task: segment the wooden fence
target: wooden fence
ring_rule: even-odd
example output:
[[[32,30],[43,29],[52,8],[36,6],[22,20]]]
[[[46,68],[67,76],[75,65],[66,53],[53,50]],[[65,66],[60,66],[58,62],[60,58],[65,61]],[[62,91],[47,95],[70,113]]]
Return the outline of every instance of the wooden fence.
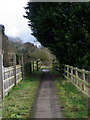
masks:
[[[15,85],[20,81],[22,80],[22,73],[23,75],[22,70],[22,66],[20,65],[16,65],[16,68],[13,67],[15,66],[7,67],[3,68],[3,93],[4,91],[3,95],[5,96],[11,88]],[[31,64],[33,65],[33,69],[32,67],[33,71],[37,71],[36,70],[38,71],[40,69],[41,65],[41,61],[39,60],[35,61],[33,61],[31,62],[35,64]]]
[[[38,60],[32,61],[32,71],[38,71],[41,67],[41,60],[39,58]]]
[[[90,71],[87,71],[83,69],[78,69],[78,68],[67,65],[65,65],[64,71],[65,73],[64,74],[65,78],[75,85],[78,89],[89,97],[90,97]]]
[[[3,86],[2,87],[2,92],[1,90],[2,93],[1,94],[4,98],[5,94],[6,96],[7,94],[11,88],[15,85],[21,80],[22,80],[22,74],[21,65],[16,65],[16,69],[12,66],[10,67],[6,67],[4,68],[3,66],[3,72],[1,73],[3,73],[2,77],[3,75],[2,79],[3,77],[2,82]],[[16,70],[16,74],[13,73],[15,73],[15,69]]]
[[[24,61],[23,59],[23,55],[21,58],[21,62],[20,64],[22,65],[16,65],[16,57],[17,56],[13,55],[13,66],[7,67],[3,67],[3,54],[0,54],[0,98],[4,98],[5,94],[6,96],[7,94],[11,88],[15,85],[21,80],[25,78],[26,76],[31,75],[29,74],[33,71],[39,70],[41,66],[41,61],[39,59],[34,61],[31,61],[27,63],[22,62]]]
[[[14,74],[15,70],[13,66],[5,68],[3,68],[3,95],[5,96],[11,88],[15,85],[20,81],[22,80],[22,74],[21,65],[17,65],[16,68],[16,74]]]
[[[14,54],[13,59],[13,66],[7,67],[3,67],[3,54],[0,54],[0,98],[2,98],[3,99],[6,94],[7,96],[7,94],[11,88],[15,85],[21,80],[23,79],[23,65],[22,64],[20,65],[16,65],[16,57]]]

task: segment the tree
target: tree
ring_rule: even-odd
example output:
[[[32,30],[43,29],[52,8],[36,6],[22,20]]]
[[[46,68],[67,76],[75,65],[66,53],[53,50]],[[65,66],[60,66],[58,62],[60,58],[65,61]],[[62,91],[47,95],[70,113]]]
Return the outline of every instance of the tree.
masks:
[[[53,59],[53,55],[50,51],[50,50],[44,47],[40,48],[37,48],[32,55],[35,60],[40,59],[43,64],[46,65],[50,65],[51,64]]]
[[[81,68],[83,67],[89,69],[90,69],[90,63],[88,55],[89,57],[90,55],[90,47],[89,49],[90,43],[90,22],[89,24],[90,16],[90,3],[43,3],[34,3],[28,2],[26,9],[26,16],[23,17],[26,17],[29,21],[29,25],[33,32],[33,36],[35,36],[39,42],[42,42],[40,43],[54,52],[52,53],[54,53],[61,64],[67,64],[77,66]],[[88,61],[86,64],[85,61]]]

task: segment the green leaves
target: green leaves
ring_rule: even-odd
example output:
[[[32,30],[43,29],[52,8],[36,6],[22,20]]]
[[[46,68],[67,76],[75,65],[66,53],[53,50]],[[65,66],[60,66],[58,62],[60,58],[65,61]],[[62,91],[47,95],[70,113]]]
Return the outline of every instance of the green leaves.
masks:
[[[40,3],[33,3],[29,2],[26,8],[27,11],[28,9],[28,14],[26,10],[26,14],[27,14],[26,18],[29,19],[31,28],[33,32],[33,34],[41,44],[50,49],[56,56],[60,63],[63,63],[71,65],[77,65],[77,66],[82,68],[84,66],[81,63],[83,58],[87,53],[90,54],[90,50],[88,46],[89,43],[90,45],[90,22],[89,24],[90,16],[90,3],[44,3],[46,4]],[[85,64],[84,68],[86,68],[90,69],[90,67],[87,67],[85,66],[88,66],[88,64],[84,63]],[[90,61],[88,61],[89,63],[89,66],[90,66]]]

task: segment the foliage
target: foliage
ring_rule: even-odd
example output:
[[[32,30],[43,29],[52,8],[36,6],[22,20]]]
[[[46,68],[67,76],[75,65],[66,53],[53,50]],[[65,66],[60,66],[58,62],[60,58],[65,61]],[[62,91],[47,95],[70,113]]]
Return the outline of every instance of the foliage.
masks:
[[[55,3],[52,2],[48,3],[49,2],[42,4],[44,3],[36,3],[28,2],[26,9],[26,16],[23,17],[26,17],[29,21],[29,25],[33,32],[33,36],[35,36],[40,43],[41,41],[41,44],[53,51],[53,55],[54,53],[61,64],[67,64],[80,67],[81,68],[88,68],[86,69],[90,70],[90,63],[89,59],[90,53],[90,21],[89,23],[90,17],[90,3],[59,3],[61,2]]]
[[[41,61],[45,64],[50,64],[52,62],[52,58],[53,58],[51,53],[48,49],[43,47],[39,48],[33,44],[29,42],[23,43],[21,39],[19,38],[15,38],[7,37],[3,32],[3,41],[4,39],[3,43],[4,44],[2,45],[7,47],[3,47],[4,53],[4,66],[8,66],[12,65],[9,63],[13,61],[13,59],[12,55],[15,54],[16,54],[17,58],[17,65],[19,62],[20,56],[23,55],[24,57],[24,62],[29,62],[27,61],[41,59]]]
[[[49,49],[48,49],[44,47],[40,48],[42,49],[36,49],[38,50],[34,51],[33,56],[34,59],[40,59],[43,64],[46,65],[50,65],[52,62],[53,56]]]
[[[23,53],[24,57],[25,60],[26,58],[26,62],[27,61],[29,57],[30,60],[35,60],[40,59],[42,63],[47,64],[48,65],[52,63],[53,56],[50,51],[49,49],[48,51],[48,49],[44,47],[38,48],[32,44],[28,42],[23,44],[23,50],[26,52]],[[28,58],[27,58],[27,57],[28,57]]]

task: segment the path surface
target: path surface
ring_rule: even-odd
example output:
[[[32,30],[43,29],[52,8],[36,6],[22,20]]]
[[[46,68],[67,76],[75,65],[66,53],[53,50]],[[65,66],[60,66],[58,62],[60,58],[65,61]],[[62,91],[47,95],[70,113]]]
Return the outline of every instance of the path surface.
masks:
[[[41,83],[40,88],[38,92],[38,95],[35,107],[35,111],[34,118],[63,118],[63,116],[60,110],[60,106],[58,105],[57,98],[55,94],[55,92],[53,84],[51,79],[50,76],[49,72],[43,72],[42,76],[41,77]]]

